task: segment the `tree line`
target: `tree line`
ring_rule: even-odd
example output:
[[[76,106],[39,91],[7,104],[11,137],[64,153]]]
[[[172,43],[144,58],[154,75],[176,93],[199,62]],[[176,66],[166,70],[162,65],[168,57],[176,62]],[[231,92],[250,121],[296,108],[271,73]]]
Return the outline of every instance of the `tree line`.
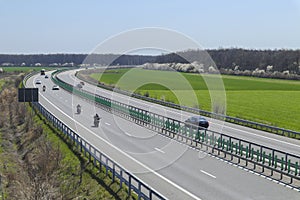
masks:
[[[15,65],[33,66],[37,64],[43,66],[53,66],[72,65],[76,66],[84,64],[88,66],[93,65],[141,65],[147,63],[189,63],[196,62],[204,67],[208,69],[211,66],[224,70],[238,70],[243,71],[248,70],[252,71],[257,70],[263,70],[267,71],[271,66],[272,70],[280,72],[287,71],[291,74],[300,74],[300,50],[287,50],[283,49],[275,50],[260,50],[238,49],[233,48],[231,49],[221,49],[199,50],[191,50],[154,56],[136,55],[99,54],[93,54],[89,55],[85,54],[54,54],[18,55],[0,54],[0,65],[4,66]]]

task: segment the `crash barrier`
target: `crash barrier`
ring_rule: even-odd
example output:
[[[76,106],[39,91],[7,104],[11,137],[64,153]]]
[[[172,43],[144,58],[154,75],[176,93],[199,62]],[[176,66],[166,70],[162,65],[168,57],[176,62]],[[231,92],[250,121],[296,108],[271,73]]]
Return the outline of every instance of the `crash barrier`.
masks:
[[[180,105],[173,103],[160,100],[149,97],[144,96],[139,94],[133,93],[106,85],[102,84],[97,84],[97,86],[102,88],[116,92],[125,95],[133,97],[154,103],[181,110],[212,118],[217,119],[228,122],[244,126],[273,133],[289,137],[300,139],[300,132],[298,132],[290,130],[264,124],[237,118],[215,113],[202,110],[197,108],[193,108],[185,106]],[[96,84],[95,83],[87,80],[83,80],[92,84]]]
[[[260,172],[274,177],[274,172],[279,173],[279,181],[288,176],[289,180],[288,184],[292,184],[294,179],[300,180],[300,156],[295,155],[274,149],[269,147],[246,141],[241,139],[193,125],[170,118],[154,113],[129,105],[95,94],[76,88],[56,77],[57,72],[52,75],[52,80],[66,90],[85,99],[98,104],[108,111],[147,128],[158,132],[167,136],[181,141],[199,149],[205,148],[208,153],[219,156],[231,161],[237,162],[238,164],[250,167],[249,163],[253,166],[251,166],[255,171],[260,170]]]
[[[33,107],[41,113],[45,118],[51,122],[51,124],[62,132],[71,140],[78,150],[84,154],[95,167],[99,168],[99,172],[104,168],[107,176],[110,172],[112,176],[112,182],[119,181],[119,187],[122,188],[124,183],[128,188],[128,196],[132,196],[132,193],[136,194],[139,200],[141,199],[146,200],[158,199],[162,200],[166,198],[144,183],[139,179],[133,175],[127,170],[122,167],[117,163],[108,157],[108,156],[101,152],[78,134],[66,125],[46,109],[39,103],[35,102],[36,103],[32,103]],[[23,80],[23,84],[25,87],[25,83],[28,78],[34,74],[28,74]]]

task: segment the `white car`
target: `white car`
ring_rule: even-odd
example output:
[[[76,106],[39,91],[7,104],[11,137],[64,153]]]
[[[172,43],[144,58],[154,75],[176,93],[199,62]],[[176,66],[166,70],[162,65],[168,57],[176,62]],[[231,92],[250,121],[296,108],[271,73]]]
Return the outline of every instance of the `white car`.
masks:
[[[36,80],[35,84],[41,84],[42,83],[41,80],[37,79],[39,80]]]
[[[54,85],[52,88],[52,90],[59,90],[59,86],[58,85]]]

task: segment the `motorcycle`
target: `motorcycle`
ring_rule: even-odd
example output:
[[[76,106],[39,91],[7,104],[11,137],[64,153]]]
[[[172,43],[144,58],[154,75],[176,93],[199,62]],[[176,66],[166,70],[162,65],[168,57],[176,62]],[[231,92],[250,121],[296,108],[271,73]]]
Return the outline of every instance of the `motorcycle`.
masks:
[[[94,125],[95,127],[99,127],[100,120],[101,118],[96,114],[94,117]]]
[[[77,113],[80,114],[81,112],[81,107],[78,103],[77,108]]]

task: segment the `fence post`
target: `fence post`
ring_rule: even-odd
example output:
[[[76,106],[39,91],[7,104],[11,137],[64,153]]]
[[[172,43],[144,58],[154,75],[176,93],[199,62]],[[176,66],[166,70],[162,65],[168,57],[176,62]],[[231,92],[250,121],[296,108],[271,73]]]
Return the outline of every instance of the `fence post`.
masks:
[[[115,163],[113,161],[113,173],[112,182],[115,182]]]
[[[122,188],[123,178],[123,170],[121,168],[120,173],[120,190]]]
[[[138,200],[142,199],[141,198],[141,193],[142,195],[141,188],[141,184],[142,183],[138,182]]]
[[[130,199],[131,193],[131,175],[129,175],[128,186],[128,199]]]

